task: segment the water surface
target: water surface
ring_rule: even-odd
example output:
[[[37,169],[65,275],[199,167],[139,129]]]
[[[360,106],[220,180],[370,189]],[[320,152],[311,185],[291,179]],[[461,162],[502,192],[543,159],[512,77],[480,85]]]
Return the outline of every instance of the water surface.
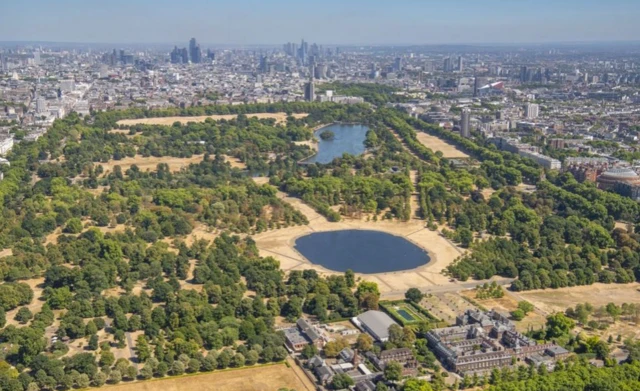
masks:
[[[304,161],[304,163],[316,163],[327,164],[332,162],[335,158],[340,157],[345,153],[357,156],[363,154],[365,150],[364,142],[366,138],[366,134],[369,129],[367,126],[354,124],[333,124],[317,130],[313,134],[318,141],[318,150],[317,154]],[[330,140],[322,140],[320,134],[327,130],[334,132],[334,138]]]
[[[378,231],[364,230],[340,230],[334,231],[313,233],[299,238],[295,241],[295,248],[312,263],[320,265],[331,270],[343,272],[349,269],[359,273],[378,273],[391,272],[412,269],[427,264],[431,259],[426,251],[404,238]]]

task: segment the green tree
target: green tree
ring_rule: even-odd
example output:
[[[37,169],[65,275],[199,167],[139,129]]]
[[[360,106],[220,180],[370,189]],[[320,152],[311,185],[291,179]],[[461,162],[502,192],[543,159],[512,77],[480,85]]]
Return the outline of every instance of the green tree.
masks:
[[[389,381],[397,381],[401,379],[402,377],[402,373],[403,369],[402,366],[399,362],[395,361],[391,361],[386,364],[386,365],[384,369],[384,374],[385,378]]]
[[[415,303],[418,303],[423,299],[424,295],[419,289],[415,288],[411,288],[406,291],[405,296],[406,299]]]
[[[334,376],[331,383],[331,386],[333,389],[340,390],[348,388],[354,385],[354,381],[353,380],[350,376],[345,373],[341,373]]]
[[[548,316],[546,323],[546,332],[547,338],[555,338],[563,336],[568,334],[575,326],[575,322],[571,319],[567,317],[562,313],[555,313]]]

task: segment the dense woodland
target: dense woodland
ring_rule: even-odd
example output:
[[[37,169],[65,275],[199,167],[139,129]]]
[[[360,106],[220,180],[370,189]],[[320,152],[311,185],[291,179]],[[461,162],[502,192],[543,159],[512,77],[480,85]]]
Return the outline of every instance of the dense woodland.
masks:
[[[354,281],[353,273],[325,278],[312,271],[284,273],[274,258],[261,258],[249,234],[307,222],[305,217],[279,198],[278,190],[300,198],[332,221],[350,217],[404,220],[411,219],[410,195],[419,193],[419,216],[430,229],[437,229],[471,251],[446,270],[457,279],[482,279],[497,275],[516,278],[511,288],[517,290],[635,281],[640,275],[639,236],[614,226],[616,221],[639,224],[640,206],[633,201],[578,183],[571,176],[546,173],[532,161],[499,151],[480,140],[465,139],[388,108],[312,103],[196,107],[155,111],[135,109],[98,113],[82,118],[74,114],[58,121],[39,141],[18,143],[8,157],[12,165],[0,167],[6,178],[0,182],[0,247],[12,250],[0,262],[0,390],[61,389],[249,365],[284,360],[283,336],[274,331],[276,319],[294,320],[304,313],[325,320],[341,319],[378,306],[379,293],[375,284]],[[297,165],[298,161],[311,153],[309,147],[295,142],[311,139],[311,127],[336,121],[359,122],[369,126],[366,157],[343,156],[330,164]],[[538,389],[538,380],[589,387],[597,376],[586,376],[581,384],[573,379],[584,371],[632,388],[640,372],[635,364],[593,371],[579,362],[552,374],[536,374],[490,382],[496,390]],[[310,113],[305,119],[289,118],[285,125],[240,115],[236,120],[170,125],[136,125],[126,134],[113,132],[119,119],[160,116],[247,113],[254,112]],[[143,171],[135,166],[106,172],[102,164],[128,157],[189,157],[202,154],[202,161],[175,173],[163,162],[153,171]],[[433,367],[434,359],[423,337],[430,325],[394,330],[392,340],[381,347],[362,342],[362,350],[405,346],[413,348],[425,367]],[[416,141],[416,129],[446,138],[473,157],[461,168]],[[112,350],[127,346],[127,333],[139,332],[134,343],[139,369],[126,360],[116,360]],[[200,239],[187,246],[185,239],[198,226],[221,233],[212,243]],[[44,295],[38,299],[24,280],[44,277]],[[445,388],[439,373],[431,385],[409,383],[404,389]],[[70,355],[66,341],[84,340],[84,351]],[[371,91],[373,100],[390,100],[388,91]],[[247,169],[232,168],[225,157],[239,158]],[[45,300],[41,310],[32,313],[26,306],[36,300]],[[7,311],[18,309],[15,324],[7,325]],[[536,185],[536,191],[524,192],[514,186],[524,183]],[[251,177],[268,175],[270,184],[258,185]],[[416,170],[418,181],[412,184],[409,173]]]

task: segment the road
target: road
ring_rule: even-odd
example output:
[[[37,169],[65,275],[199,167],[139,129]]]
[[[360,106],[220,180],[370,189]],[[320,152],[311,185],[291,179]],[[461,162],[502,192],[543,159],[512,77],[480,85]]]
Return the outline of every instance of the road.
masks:
[[[493,278],[488,280],[475,280],[463,282],[455,281],[457,282],[451,282],[444,285],[438,285],[419,288],[423,293],[437,294],[448,293],[456,293],[465,290],[474,288],[485,283],[497,282],[496,283],[502,286],[509,286],[514,279],[508,278]],[[397,291],[392,291],[381,293],[381,299],[386,299],[386,300],[403,297],[406,291]]]

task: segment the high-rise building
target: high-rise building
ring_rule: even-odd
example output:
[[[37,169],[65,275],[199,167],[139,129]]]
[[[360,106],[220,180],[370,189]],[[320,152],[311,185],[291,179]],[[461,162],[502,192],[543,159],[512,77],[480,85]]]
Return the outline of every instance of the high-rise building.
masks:
[[[326,79],[327,77],[327,72],[328,68],[326,64],[321,64],[314,67],[314,77],[317,79]]]
[[[525,115],[527,119],[534,119],[538,117],[539,115],[539,105],[537,104],[530,103],[525,106]]]
[[[401,57],[397,57],[396,59],[395,57],[394,67],[394,71],[398,72],[402,70],[403,68],[403,61]]]
[[[260,57],[260,61],[259,70],[261,73],[267,73],[268,69],[268,65],[267,58],[264,54]]]
[[[310,79],[308,83],[305,86],[305,100],[309,102],[311,102],[315,100],[315,88],[314,84],[313,79]]]
[[[461,56],[458,57],[458,61],[457,68],[458,72],[462,72],[464,67],[463,62],[463,57]]]
[[[444,72],[450,72],[453,70],[452,61],[450,57],[448,57],[444,59],[443,68]]]
[[[481,90],[487,83],[487,79],[483,77],[476,76],[474,79],[474,92],[473,97],[477,97],[481,95]]]
[[[40,56],[40,52],[36,50],[33,54],[34,56],[34,63],[37,65],[39,65],[41,60]]]
[[[4,71],[3,72],[8,70],[7,61],[6,55],[5,55],[2,53],[0,53],[0,71]]]
[[[189,56],[192,63],[201,63],[202,61],[202,54],[200,49],[200,45],[198,44],[197,43],[195,38],[191,38],[189,45]]]
[[[464,108],[462,111],[461,117],[460,130],[460,134],[462,137],[469,138],[470,136],[470,116],[471,112],[469,108]]]

